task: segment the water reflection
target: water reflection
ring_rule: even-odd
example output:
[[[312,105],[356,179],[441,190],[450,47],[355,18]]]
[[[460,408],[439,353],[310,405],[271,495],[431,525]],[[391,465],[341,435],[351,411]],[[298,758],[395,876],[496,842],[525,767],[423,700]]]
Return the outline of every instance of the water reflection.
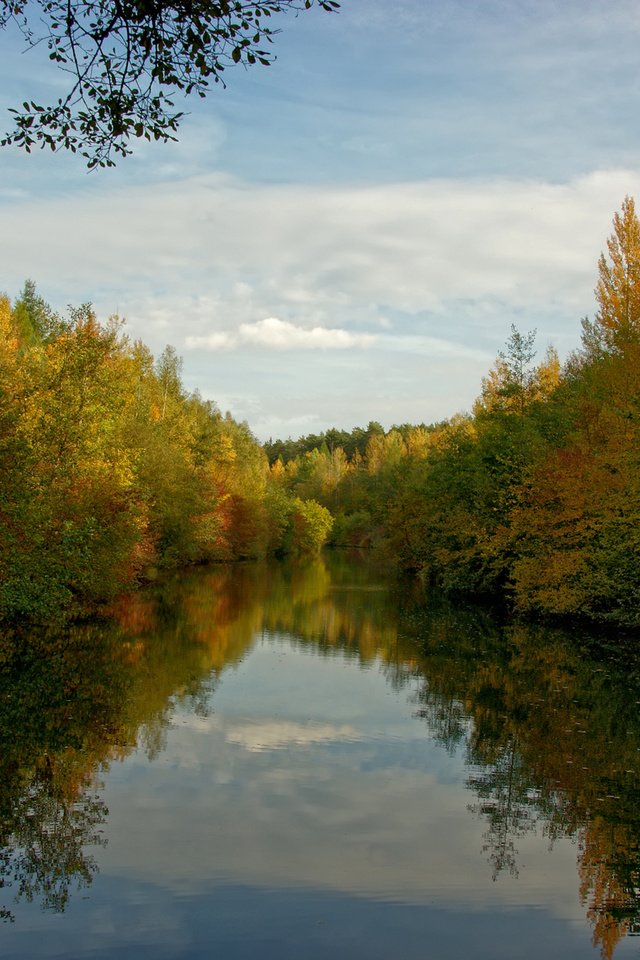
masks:
[[[594,942],[608,958],[621,938],[638,932],[640,880],[638,850],[640,823],[638,761],[640,730],[636,707],[638,692],[638,657],[627,641],[619,640],[608,652],[601,642],[596,660],[593,640],[584,635],[582,646],[556,630],[518,625],[498,629],[488,620],[479,621],[477,612],[457,613],[460,621],[455,644],[437,637],[431,628],[423,645],[425,684],[419,698],[425,705],[420,712],[443,743],[451,742],[452,731],[446,715],[461,712],[471,721],[464,736],[468,762],[474,771],[466,781],[479,800],[469,808],[486,821],[485,842],[495,877],[504,870],[518,874],[518,842],[529,833],[540,832],[552,843],[561,836],[577,837],[580,896],[593,927]],[[460,726],[454,724],[453,737],[460,737]]]
[[[622,939],[640,929],[640,811],[638,789],[640,669],[634,652],[615,643],[605,657],[586,635],[581,642],[539,627],[501,626],[487,614],[390,588],[365,565],[339,557],[302,566],[260,564],[195,571],[118,604],[109,623],[75,627],[64,634],[6,637],[0,652],[0,854],[5,918],[12,917],[20,900],[35,901],[47,910],[64,911],[73,890],[86,890],[104,857],[108,820],[104,781],[135,752],[179,766],[185,780],[192,750],[194,770],[202,769],[194,734],[205,735],[208,752],[216,736],[216,808],[211,797],[199,831],[221,830],[215,847],[220,865],[241,857],[237,835],[225,861],[225,834],[231,830],[228,811],[243,807],[236,783],[240,764],[235,754],[225,769],[226,749],[241,750],[253,759],[254,792],[263,790],[245,817],[262,817],[271,830],[295,763],[293,751],[328,751],[356,783],[378,766],[389,783],[370,806],[359,796],[358,817],[340,809],[320,766],[299,776],[307,785],[277,841],[297,863],[273,865],[278,854],[260,837],[247,855],[271,874],[330,885],[334,865],[323,861],[322,836],[312,852],[303,829],[328,830],[367,853],[371,882],[382,895],[408,896],[420,869],[420,852],[401,826],[417,821],[421,800],[410,785],[429,786],[431,773],[412,782],[412,768],[425,762],[418,752],[421,734],[451,756],[465,757],[468,818],[482,824],[480,844],[468,856],[488,858],[487,876],[515,879],[523,868],[521,850],[536,835],[552,845],[567,837],[577,840],[577,888],[597,946],[608,959]],[[279,638],[328,661],[338,656],[381,671],[388,686],[413,702],[413,755],[400,735],[381,759],[370,746],[365,754],[352,752],[363,737],[345,694],[332,719],[301,716],[283,702],[278,673],[290,678],[289,701],[304,704],[310,682],[294,662],[278,668]],[[278,705],[268,721],[241,711],[229,720],[212,712],[225,703],[221,681],[251,656],[264,661],[259,696]],[[174,872],[205,869],[195,849],[186,857],[174,856]],[[314,683],[330,690],[341,683],[338,672],[316,670]],[[364,891],[365,880],[344,865],[343,888]],[[458,803],[441,777],[434,806]],[[153,827],[165,836],[173,829],[159,807]],[[388,804],[386,827],[370,826],[381,802]],[[273,766],[272,756],[286,751],[289,768]],[[396,829],[395,849],[379,836]]]

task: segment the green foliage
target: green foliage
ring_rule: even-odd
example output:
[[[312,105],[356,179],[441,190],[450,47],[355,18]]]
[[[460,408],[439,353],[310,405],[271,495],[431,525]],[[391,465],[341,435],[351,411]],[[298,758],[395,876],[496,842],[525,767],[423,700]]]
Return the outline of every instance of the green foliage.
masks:
[[[332,453],[340,448],[347,460],[351,463],[357,456],[364,457],[370,439],[374,436],[384,435],[385,431],[379,423],[371,421],[366,428],[356,427],[349,431],[332,428],[320,434],[310,434],[296,440],[271,440],[264,444],[264,449],[271,466],[279,459],[285,464],[290,461],[301,458],[305,453],[310,453],[323,451]],[[401,429],[415,429],[407,426]]]
[[[70,89],[47,107],[28,99],[10,111],[15,117],[15,129],[4,137],[0,145],[17,144],[28,152],[35,146],[79,151],[90,167],[114,166],[113,156],[131,154],[131,141],[137,139],[174,141],[183,113],[175,109],[173,95],[206,97],[212,83],[223,83],[224,70],[232,65],[269,65],[274,59],[268,48],[277,32],[270,19],[289,10],[298,11],[311,8],[316,0],[271,0],[252,2],[237,0],[198,0],[187,5],[169,0],[134,0],[126,4],[96,0],[0,0],[0,30],[11,21],[16,22],[29,46],[47,48],[50,60],[71,77]],[[317,0],[318,7],[331,13],[340,6],[335,0]]]
[[[273,468],[291,494],[315,497],[336,515],[332,540],[339,545],[365,545],[450,591],[501,596],[519,611],[544,615],[576,616],[634,627],[640,626],[640,227],[632,199],[626,198],[608,243],[608,257],[600,257],[596,319],[583,321],[582,349],[562,368],[553,347],[536,366],[533,331],[522,335],[513,325],[508,340],[483,384],[471,417],[459,416],[431,428],[402,426],[385,432],[377,423],[344,437],[359,444],[351,455],[341,450],[342,468],[329,483],[331,462],[340,450],[327,444],[328,433],[294,443],[266,445],[268,452],[290,460]]]
[[[80,614],[106,602],[155,569],[211,560],[259,556],[279,546],[283,533],[268,517],[266,457],[246,426],[220,414],[215,405],[185,391],[180,378],[181,361],[170,346],[156,362],[143,344],[129,342],[116,318],[101,326],[88,305],[71,311],[67,320],[56,319],[29,283],[15,306],[0,297],[0,618],[50,618]]]
[[[366,510],[357,510],[350,513],[339,513],[335,518],[331,534],[331,540],[337,547],[354,547],[359,548],[371,546],[371,537],[373,526],[371,514]]]
[[[35,283],[31,280],[27,280],[19,297],[13,307],[13,321],[22,343],[29,345],[40,343],[53,339],[64,331],[67,325],[64,319],[52,311],[50,307],[36,291]]]
[[[71,312],[68,319],[55,318],[29,283],[15,305],[0,297],[0,617],[49,617],[61,609],[71,614],[94,608],[157,567],[257,557],[269,552],[315,554],[331,538],[336,545],[363,546],[449,591],[501,596],[519,611],[541,615],[577,616],[634,627],[640,625],[640,282],[640,227],[628,197],[609,241],[609,259],[600,258],[596,319],[583,324],[582,348],[562,368],[552,347],[536,366],[533,333],[522,335],[514,328],[484,383],[472,413],[429,427],[404,425],[385,431],[377,422],[349,433],[333,430],[295,442],[271,442],[261,449],[247,427],[183,388],[176,351],[168,347],[156,363],[143,344],[130,344],[116,319],[101,326],[88,305]]]
[[[334,520],[328,510],[314,500],[303,500],[296,497],[293,501],[286,541],[290,551],[297,554],[318,554],[328,538]]]

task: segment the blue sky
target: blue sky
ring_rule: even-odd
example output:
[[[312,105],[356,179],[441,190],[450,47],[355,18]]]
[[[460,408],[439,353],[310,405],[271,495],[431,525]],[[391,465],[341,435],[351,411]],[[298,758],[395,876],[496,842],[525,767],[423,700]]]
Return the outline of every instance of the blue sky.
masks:
[[[247,422],[261,439],[368,423],[433,422],[470,407],[513,322],[523,331],[537,328],[540,352],[553,342],[563,357],[578,343],[580,317],[593,312],[597,260],[625,194],[640,196],[640,135],[636,118],[640,89],[640,9],[636,2],[471,0],[344,0],[339,15],[316,10],[283,19],[273,67],[228,70],[226,90],[216,89],[205,102],[189,102],[178,145],[145,145],[115,170],[89,174],[73,155],[0,151],[0,288],[14,297],[29,276],[54,306],[91,301],[102,319],[115,312],[126,318],[129,335],[142,338],[157,353],[170,342],[184,358],[184,383]],[[59,96],[61,80],[38,51],[24,54],[15,33],[0,34],[0,114],[15,102]]]

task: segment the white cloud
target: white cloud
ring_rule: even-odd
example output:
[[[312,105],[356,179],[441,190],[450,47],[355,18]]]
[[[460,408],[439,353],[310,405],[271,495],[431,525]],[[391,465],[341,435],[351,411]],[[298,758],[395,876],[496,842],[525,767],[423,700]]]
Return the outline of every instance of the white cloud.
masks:
[[[610,230],[611,218],[626,193],[640,192],[639,172],[619,170],[595,173],[564,184],[513,180],[442,180],[362,187],[281,186],[246,184],[212,175],[97,194],[90,190],[48,201],[6,203],[2,208],[4,234],[13,238],[2,255],[5,280],[21,285],[26,268],[44,288],[51,286],[67,300],[86,292],[108,307],[168,297],[190,308],[195,298],[215,299],[218,304],[215,329],[228,329],[224,310],[230,306],[235,323],[251,325],[241,336],[264,342],[268,333],[255,323],[256,312],[307,329],[378,322],[392,311],[445,311],[453,301],[492,299],[514,309],[555,302],[571,311],[589,303],[598,254]],[[202,335],[211,318],[201,313],[189,335]],[[145,317],[128,312],[133,322],[143,323]]]
[[[184,373],[188,387],[216,400],[251,390],[251,409],[229,406],[263,436],[289,432],[291,411],[316,427],[351,426],[376,418],[385,424],[437,420],[469,406],[479,391],[481,378],[506,339],[512,321],[521,329],[538,328],[541,348],[551,339],[563,355],[578,343],[580,317],[592,311],[598,257],[625,194],[640,195],[640,170],[599,171],[561,183],[514,179],[427,179],[415,182],[358,186],[280,185],[248,183],[216,174],[128,188],[95,189],[93,179],[86,188],[50,200],[0,201],[3,234],[12,240],[3,247],[3,287],[14,295],[30,275],[56,307],[91,299],[101,317],[115,311],[126,317],[129,335],[142,338],[157,353],[168,341],[186,352]],[[298,350],[296,365],[288,357]]]
[[[317,326],[307,329],[274,317],[270,317],[251,324],[245,323],[240,325],[237,332],[214,332],[204,336],[188,336],[185,341],[187,348],[205,348],[210,350],[235,349],[244,346],[254,346],[278,350],[343,349],[371,346],[378,338],[373,334],[354,334],[342,329]]]
[[[244,724],[231,729],[226,734],[226,741],[243,747],[250,752],[259,752],[293,746],[304,746],[341,741],[355,741],[361,739],[354,727],[345,724],[339,725],[327,723],[313,723],[305,724],[293,721],[270,721]]]
[[[493,882],[483,849],[486,818],[469,815],[470,794],[461,785],[465,775],[463,749],[451,756],[428,737],[414,719],[404,691],[390,691],[382,671],[360,669],[353,661],[313,656],[314,680],[312,696],[304,667],[310,651],[272,643],[256,645],[239,670],[226,673],[211,702],[215,712],[206,718],[180,715],[169,732],[161,761],[149,765],[140,753],[129,756],[118,774],[119,780],[106,796],[110,810],[110,843],[101,856],[103,873],[119,871],[177,892],[204,890],[214,877],[242,884],[333,890],[400,902],[481,907],[486,904],[509,906],[534,902],[572,920],[584,915],[575,892],[575,849],[569,841],[555,843],[552,858],[546,844],[530,833],[517,842],[526,867],[526,881],[510,886]],[[168,780],[166,770],[178,771],[180,775]],[[164,837],[162,844],[149,842],[154,835]],[[348,749],[331,749],[330,745],[347,743]],[[185,815],[174,817],[181,802]]]
[[[188,336],[185,341],[186,348],[203,348],[214,351],[219,350],[230,349],[238,345],[238,339],[231,334],[224,332],[214,332],[205,336]]]

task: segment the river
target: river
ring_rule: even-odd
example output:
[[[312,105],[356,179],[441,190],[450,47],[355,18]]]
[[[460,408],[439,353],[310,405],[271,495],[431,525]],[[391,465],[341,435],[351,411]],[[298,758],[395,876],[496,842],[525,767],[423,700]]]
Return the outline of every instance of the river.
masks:
[[[0,909],[0,954],[5,958],[121,958],[253,960],[391,960],[502,960],[636,956],[640,926],[640,665],[630,641],[595,639],[586,633],[498,622],[489,612],[396,584],[369,564],[339,555],[299,565],[272,562],[190,570],[118,603],[109,621],[6,637],[0,646]]]

